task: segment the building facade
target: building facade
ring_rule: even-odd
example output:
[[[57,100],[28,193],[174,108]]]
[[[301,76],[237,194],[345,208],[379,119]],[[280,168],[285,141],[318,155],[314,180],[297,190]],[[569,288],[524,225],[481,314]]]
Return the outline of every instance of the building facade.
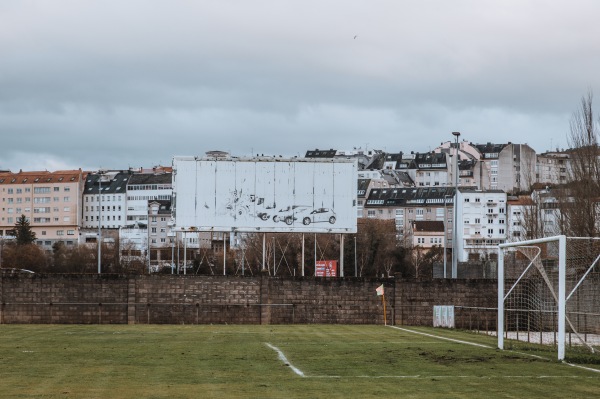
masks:
[[[0,173],[0,193],[1,197],[0,216],[0,236],[9,235],[14,228],[18,218],[23,214],[29,221],[32,230],[36,235],[36,243],[49,251],[53,244],[60,241],[69,246],[79,244],[79,227],[81,223],[81,213],[83,185],[85,175],[80,169],[51,172],[46,171],[13,173],[9,172]]]

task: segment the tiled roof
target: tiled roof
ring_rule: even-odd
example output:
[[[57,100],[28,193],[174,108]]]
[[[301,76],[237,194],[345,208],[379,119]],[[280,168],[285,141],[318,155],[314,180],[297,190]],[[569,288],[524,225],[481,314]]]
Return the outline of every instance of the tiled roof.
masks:
[[[444,233],[444,221],[413,221],[413,231],[418,232],[437,232]]]
[[[8,172],[0,173],[0,184],[47,184],[77,182],[82,178],[83,174],[81,170],[65,170],[56,172],[42,171],[20,172],[16,173]]]

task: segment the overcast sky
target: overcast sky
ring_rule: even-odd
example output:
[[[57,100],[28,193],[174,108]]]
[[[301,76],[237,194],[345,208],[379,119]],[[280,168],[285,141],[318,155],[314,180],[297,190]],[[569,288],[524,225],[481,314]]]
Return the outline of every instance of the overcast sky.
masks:
[[[461,138],[476,143],[527,143],[539,153],[558,147],[566,149],[569,119],[588,89],[600,94],[600,1],[460,0],[447,1],[355,0],[168,0],[160,1],[0,0],[0,169],[20,170],[122,168],[171,164],[173,155],[201,155],[210,150],[224,150],[239,156],[255,154],[294,156],[315,148],[348,150],[357,147],[390,151],[427,151],[452,138],[451,131],[461,131]]]

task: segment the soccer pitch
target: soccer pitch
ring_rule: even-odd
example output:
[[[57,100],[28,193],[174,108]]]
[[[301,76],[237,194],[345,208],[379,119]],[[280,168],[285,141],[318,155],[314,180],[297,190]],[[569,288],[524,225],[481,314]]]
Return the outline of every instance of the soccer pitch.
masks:
[[[547,398],[596,397],[600,391],[600,365],[576,367],[549,359],[555,358],[555,352],[548,352],[545,358],[526,353],[496,350],[496,338],[457,331],[426,328],[342,325],[197,326],[143,325],[0,325],[0,397],[5,398],[353,398],[375,397],[380,398]]]

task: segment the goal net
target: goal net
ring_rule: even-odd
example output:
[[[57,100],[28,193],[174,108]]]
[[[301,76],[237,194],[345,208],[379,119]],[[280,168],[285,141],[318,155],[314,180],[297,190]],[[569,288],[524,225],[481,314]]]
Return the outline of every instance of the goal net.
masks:
[[[586,353],[600,362],[600,282],[600,238],[577,238],[562,236],[541,239],[503,244],[499,245],[498,262],[498,348],[503,349],[508,342],[521,346],[550,345],[557,350],[559,360]]]

